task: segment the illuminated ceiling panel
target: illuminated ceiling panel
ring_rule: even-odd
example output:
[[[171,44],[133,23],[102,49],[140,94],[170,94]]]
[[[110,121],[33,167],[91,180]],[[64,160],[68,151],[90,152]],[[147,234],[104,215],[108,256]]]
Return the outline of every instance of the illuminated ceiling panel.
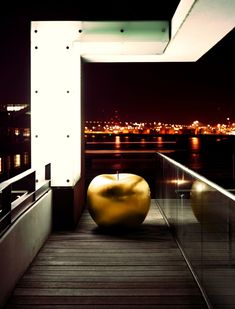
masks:
[[[137,42],[135,41],[144,42],[154,42],[158,41],[163,42],[169,42],[169,21],[109,21],[89,22],[85,21],[80,23],[80,28],[79,30],[80,36],[77,40],[84,42],[90,41],[98,43],[106,41],[111,42],[128,42]]]
[[[79,36],[74,43],[78,42],[83,44],[78,47],[83,49],[82,50],[81,54],[86,55],[86,54],[99,55],[134,55],[132,54],[144,55],[148,54],[151,55],[162,54],[164,50],[169,42],[170,35],[169,30],[169,21],[123,21],[107,22],[101,21],[99,22],[80,22]]]

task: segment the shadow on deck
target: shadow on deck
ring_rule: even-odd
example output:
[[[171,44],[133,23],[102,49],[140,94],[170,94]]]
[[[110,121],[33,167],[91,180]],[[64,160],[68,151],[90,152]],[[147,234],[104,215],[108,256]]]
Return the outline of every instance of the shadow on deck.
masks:
[[[152,200],[150,211],[145,221],[138,229],[123,233],[106,234],[100,231],[87,212],[85,211],[76,230],[72,232],[58,232],[51,234],[35,259],[15,288],[6,308],[52,308],[56,309],[77,308],[129,308],[208,308],[192,275],[154,200]]]

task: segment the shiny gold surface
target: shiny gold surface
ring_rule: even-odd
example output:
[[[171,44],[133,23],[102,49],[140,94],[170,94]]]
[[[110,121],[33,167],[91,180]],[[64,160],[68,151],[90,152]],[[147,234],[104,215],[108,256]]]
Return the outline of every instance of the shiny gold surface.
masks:
[[[219,226],[224,215],[223,207],[225,207],[226,203],[226,198],[222,196],[219,192],[216,192],[216,190],[200,180],[195,180],[192,186],[191,193],[191,206],[194,214],[198,222],[204,225],[203,226],[211,229]]]
[[[88,210],[91,216],[98,226],[105,227],[119,226],[128,227],[134,227],[140,225],[144,220],[149,210],[151,198],[150,193],[150,188],[144,178],[134,174],[124,173],[118,174],[104,174],[96,176],[89,185],[87,192],[87,196]]]

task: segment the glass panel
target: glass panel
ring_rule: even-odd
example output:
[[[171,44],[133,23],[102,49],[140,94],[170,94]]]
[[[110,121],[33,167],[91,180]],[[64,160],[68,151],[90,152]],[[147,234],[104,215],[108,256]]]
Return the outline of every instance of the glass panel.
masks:
[[[197,174],[171,160],[169,161],[164,155],[159,155],[158,164],[160,170],[157,181],[156,195],[156,199],[174,234],[183,252],[187,258],[196,276],[207,296],[213,308],[230,308],[235,305],[235,287],[233,283],[235,280],[233,243],[235,226],[235,196],[220,187]]]

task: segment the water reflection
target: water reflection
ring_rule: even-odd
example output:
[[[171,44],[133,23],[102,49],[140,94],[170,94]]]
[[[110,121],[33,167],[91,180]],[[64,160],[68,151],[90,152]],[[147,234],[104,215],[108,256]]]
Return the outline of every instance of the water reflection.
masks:
[[[0,181],[3,181],[8,179],[29,168],[30,168],[30,153],[28,152],[23,152],[21,153],[17,153],[5,155],[0,156]]]
[[[6,165],[6,170],[9,171],[11,170],[11,157],[9,154],[6,158],[6,162],[5,167]]]
[[[17,168],[21,166],[21,155],[20,154],[16,154],[13,156],[14,160],[13,158],[14,162],[14,167]]]
[[[191,150],[194,151],[199,151],[201,147],[201,142],[199,138],[197,137],[193,137],[189,139],[190,145]]]
[[[28,165],[29,163],[29,153],[28,152],[24,152],[23,155],[23,163],[24,165]]]
[[[160,148],[163,149],[174,149],[176,145],[176,141],[174,139],[165,138],[161,136],[143,135],[136,135],[138,134],[130,135],[123,135],[107,134],[101,135],[87,134],[84,135],[85,139],[85,146],[86,150],[127,150],[156,150]]]
[[[158,145],[156,145],[160,148],[164,147],[163,146],[163,139],[160,135],[158,138],[157,136],[157,141]]]
[[[119,149],[120,147],[120,142],[121,144],[120,140],[120,136],[116,136],[115,139],[115,149]]]
[[[191,148],[190,155],[190,166],[193,170],[198,171],[200,171],[202,168],[201,153],[200,155],[201,145],[201,141],[199,137],[191,137],[189,140],[190,150]]]
[[[140,144],[142,148],[146,147],[146,142],[145,138],[141,138],[140,143]]]

